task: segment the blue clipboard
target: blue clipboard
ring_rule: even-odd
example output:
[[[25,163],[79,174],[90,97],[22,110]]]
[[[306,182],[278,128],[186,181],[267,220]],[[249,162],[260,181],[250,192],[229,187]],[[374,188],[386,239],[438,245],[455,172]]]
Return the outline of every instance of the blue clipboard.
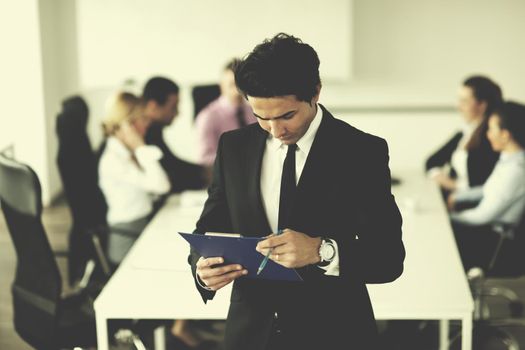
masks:
[[[178,232],[202,257],[224,257],[224,264],[239,264],[248,270],[248,274],[240,278],[262,279],[288,281],[302,281],[302,279],[295,269],[290,269],[278,264],[269,259],[265,267],[259,275],[255,274],[260,264],[265,256],[255,250],[258,242],[264,239],[260,237],[237,237],[215,236]]]

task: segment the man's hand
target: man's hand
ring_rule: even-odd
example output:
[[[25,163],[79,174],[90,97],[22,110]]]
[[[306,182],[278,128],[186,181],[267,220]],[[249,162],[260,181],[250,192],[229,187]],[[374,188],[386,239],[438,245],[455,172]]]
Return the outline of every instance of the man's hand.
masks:
[[[222,288],[236,279],[248,273],[247,269],[243,269],[241,265],[235,264],[227,265],[218,267],[214,267],[215,265],[224,263],[223,257],[217,257],[205,258],[201,257],[196,264],[196,272],[199,279],[209,288],[214,291],[216,291]]]
[[[273,248],[270,258],[277,263],[288,268],[298,268],[317,263],[320,261],[319,252],[319,248],[321,244],[321,237],[311,237],[303,233],[288,229],[286,229],[281,235],[272,235],[257,244],[256,250],[265,256],[269,249]]]

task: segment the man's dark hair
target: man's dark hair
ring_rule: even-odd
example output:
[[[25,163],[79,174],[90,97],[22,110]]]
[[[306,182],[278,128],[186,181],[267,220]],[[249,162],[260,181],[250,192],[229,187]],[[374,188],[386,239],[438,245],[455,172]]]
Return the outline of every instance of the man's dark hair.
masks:
[[[523,148],[525,148],[525,105],[510,101],[505,103],[496,110],[495,114],[499,117],[500,121],[500,128],[508,130],[512,136],[515,141]]]
[[[142,98],[144,102],[149,102],[147,101],[153,100],[160,105],[164,105],[171,94],[179,94],[179,88],[177,84],[171,80],[163,77],[153,77],[148,81],[144,87],[143,92]]]
[[[235,72],[236,85],[245,96],[260,97],[275,97],[289,95],[295,95],[298,100],[308,102],[317,94],[320,83],[319,70],[320,61],[317,54],[313,48],[296,37],[284,33],[280,33],[270,39],[266,39],[252,50],[237,66]]]

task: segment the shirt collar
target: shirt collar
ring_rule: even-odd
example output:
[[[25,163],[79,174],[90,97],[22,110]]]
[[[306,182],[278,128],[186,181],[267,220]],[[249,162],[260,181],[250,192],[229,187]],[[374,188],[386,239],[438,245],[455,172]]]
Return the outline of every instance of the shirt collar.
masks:
[[[500,154],[500,160],[501,162],[505,162],[510,160],[515,159],[525,158],[525,151],[521,150],[523,151],[513,152],[514,153],[502,152]]]
[[[468,123],[466,122],[464,122],[462,129],[464,136],[470,137],[481,123],[481,121],[475,120],[477,121],[472,121]]]
[[[130,152],[128,149],[118,138],[114,136],[110,136],[107,140],[107,144],[106,146],[114,152],[120,155],[126,156],[130,156]]]
[[[318,104],[316,105],[317,111],[315,115],[306,132],[297,142],[298,149],[307,154],[309,153],[317,132],[321,123],[323,111]],[[276,151],[285,145],[280,141],[269,134],[268,141],[268,146],[272,151]]]

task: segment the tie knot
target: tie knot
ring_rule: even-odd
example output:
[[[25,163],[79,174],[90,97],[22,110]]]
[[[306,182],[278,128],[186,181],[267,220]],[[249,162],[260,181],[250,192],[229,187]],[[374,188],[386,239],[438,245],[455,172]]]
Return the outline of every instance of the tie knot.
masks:
[[[297,144],[292,144],[288,145],[287,155],[295,152],[297,148]]]

